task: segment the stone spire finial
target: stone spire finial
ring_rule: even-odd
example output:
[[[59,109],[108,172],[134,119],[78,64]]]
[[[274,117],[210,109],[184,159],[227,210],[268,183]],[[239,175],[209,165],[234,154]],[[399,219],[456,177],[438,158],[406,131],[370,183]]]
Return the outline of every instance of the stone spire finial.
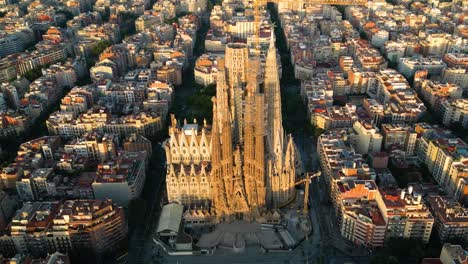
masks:
[[[171,123],[172,127],[176,127],[177,125],[177,119],[175,118],[175,114],[170,114]]]
[[[270,38],[269,48],[275,47],[275,41],[274,34],[274,30],[273,26],[272,26]]]

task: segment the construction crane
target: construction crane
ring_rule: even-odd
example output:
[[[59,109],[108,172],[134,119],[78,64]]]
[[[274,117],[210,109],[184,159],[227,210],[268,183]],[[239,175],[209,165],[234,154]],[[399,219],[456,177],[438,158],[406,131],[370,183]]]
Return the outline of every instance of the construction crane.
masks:
[[[303,214],[304,216],[308,215],[308,205],[309,191],[309,187],[312,180],[314,178],[321,176],[321,171],[319,171],[311,175],[308,173],[306,174],[306,178],[300,180],[295,183],[295,186],[302,185],[300,184],[305,184],[305,189],[303,205]]]
[[[301,0],[304,4],[319,5],[345,5],[343,6],[356,5],[367,6],[368,4],[368,0]],[[258,7],[266,5],[267,3],[271,3],[292,2],[297,2],[297,0],[254,0],[254,5],[258,6]]]
[[[308,214],[308,208],[309,190],[310,184],[313,178],[315,178],[321,176],[321,171],[319,171],[311,175],[309,174],[311,173],[307,173],[305,178],[300,180],[295,183],[295,186],[302,185],[300,184],[305,184],[305,190],[303,204],[302,216],[300,219],[302,218],[300,225],[305,235],[305,239],[308,240],[308,234],[310,233],[311,229],[311,225],[310,220]]]

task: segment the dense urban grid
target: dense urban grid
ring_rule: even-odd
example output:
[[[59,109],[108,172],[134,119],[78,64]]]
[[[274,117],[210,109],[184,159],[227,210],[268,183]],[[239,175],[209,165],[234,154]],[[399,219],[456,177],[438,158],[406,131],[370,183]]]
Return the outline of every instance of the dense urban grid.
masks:
[[[0,263],[32,264],[107,263],[360,263],[390,264],[407,263],[468,263],[468,63],[468,0],[118,0],[0,0]]]

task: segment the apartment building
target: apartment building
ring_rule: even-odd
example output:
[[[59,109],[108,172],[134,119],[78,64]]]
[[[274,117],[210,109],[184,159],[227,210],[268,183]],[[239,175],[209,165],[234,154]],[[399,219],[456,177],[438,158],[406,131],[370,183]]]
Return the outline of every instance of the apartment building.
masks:
[[[364,160],[361,154],[358,153],[348,140],[349,133],[347,129],[335,129],[326,132],[318,138],[317,149],[321,166],[323,173],[323,178],[331,190],[331,189],[336,187],[335,184],[337,181],[360,180],[368,180],[376,177],[373,171]]]
[[[468,209],[461,205],[452,198],[445,196],[431,196],[427,198],[430,209],[435,219],[435,226],[439,239],[443,242],[455,242],[464,245],[468,242]]]
[[[463,89],[456,85],[451,83],[445,83],[434,82],[430,80],[423,80],[421,83],[419,93],[422,99],[426,101],[433,110],[440,109],[442,101],[445,99],[458,99],[462,98]]]
[[[123,143],[123,148],[125,151],[132,152],[137,152],[146,151],[148,159],[150,156],[151,158],[152,150],[152,146],[151,141],[141,135],[139,136],[132,134],[125,139]]]
[[[382,144],[383,138],[381,133],[379,129],[367,121],[359,120],[353,124],[353,128],[354,134],[351,136],[354,140],[353,145],[358,153],[363,154],[369,154],[376,153],[380,152]]]
[[[422,194],[414,191],[412,186],[410,186],[406,189],[401,190],[397,189],[385,189],[380,191],[381,195],[380,206],[383,210],[383,217],[388,224],[387,228],[386,239],[396,238],[411,239],[418,240],[426,244],[429,242],[434,223],[434,218],[429,209],[422,200]]]
[[[69,249],[60,245],[56,245],[52,243],[48,243],[49,239],[46,235],[47,230],[52,224],[53,219],[60,209],[60,201],[54,201],[52,202],[26,202],[14,215],[7,230],[7,238],[2,239],[1,243],[13,242],[16,253],[20,253],[29,254],[35,256],[39,256],[44,254],[44,252],[48,252],[52,253],[58,250],[65,252]]]
[[[110,114],[103,109],[91,109],[77,117],[75,117],[73,113],[67,112],[55,112],[50,115],[46,122],[48,130],[51,135],[58,135],[64,138],[68,138],[79,137],[85,134],[85,133],[94,131],[95,129],[102,130],[105,125],[111,118]]]
[[[415,150],[417,141],[417,134],[414,130],[411,125],[382,124],[383,146],[384,149],[390,152],[394,151],[392,150],[403,151],[408,156],[412,156],[415,154]]]
[[[440,134],[431,138],[426,138],[427,144],[427,149],[426,153],[423,153],[425,162],[430,172],[439,185],[450,195],[455,195],[456,193],[463,194],[466,187],[460,181],[467,177],[468,165],[468,146],[465,142],[458,138],[454,138],[453,136],[445,136]]]
[[[454,123],[459,123],[463,128],[468,128],[468,99],[451,99],[442,101],[440,107],[440,116],[442,117],[442,121],[445,126],[448,127]]]
[[[11,167],[8,166],[1,169],[3,170],[0,173],[1,184],[0,185],[3,189],[15,189],[16,187],[16,183],[17,179],[22,177],[24,172],[22,168],[20,167]]]
[[[31,173],[24,175],[16,181],[16,188],[18,195],[22,200],[27,201],[34,201],[42,199],[49,197],[55,197],[56,193],[55,181],[53,179],[55,175],[52,168],[38,168]]]
[[[398,72],[392,69],[388,69],[379,72],[376,74],[377,82],[377,86],[375,95],[375,99],[379,100],[382,104],[386,104],[385,113],[385,118],[388,123],[409,123],[417,121],[426,112],[426,108],[424,104],[418,97],[404,77]]]
[[[371,118],[371,122],[377,126],[380,126],[381,124],[384,120],[385,112],[384,113],[385,108],[383,104],[379,103],[377,100],[368,98],[364,98],[362,104],[364,109]]]
[[[125,206],[134,198],[139,197],[142,191],[146,176],[146,152],[120,152],[118,156],[111,160],[100,163],[97,169],[97,177],[92,185],[96,199],[111,199],[118,204]]]
[[[369,43],[366,40],[360,39],[358,40],[353,40],[351,43],[352,48],[351,49],[354,53],[354,58],[359,68],[365,71],[376,72],[386,69],[388,64],[386,60],[380,53],[380,52]]]
[[[8,82],[10,80],[16,77],[17,75],[16,63],[13,58],[10,57],[0,58],[0,83]]]
[[[50,202],[27,202],[23,204],[22,208],[18,209],[0,242],[1,246],[7,246],[12,244],[14,248],[14,252],[36,256],[41,256],[47,253],[53,253],[57,251],[64,252],[79,252],[84,249],[90,250],[96,253],[102,253],[118,247],[120,243],[126,239],[127,230],[124,213],[122,208],[116,206],[109,200],[100,201],[96,200],[67,200],[63,202],[58,201]]]
[[[65,153],[75,154],[79,157],[85,157],[97,161],[105,161],[114,158],[117,154],[117,150],[118,139],[116,135],[111,134],[107,134],[94,132],[84,134],[82,137],[72,139],[64,145],[64,149]]]
[[[195,82],[198,84],[205,86],[212,84],[215,84],[216,80],[217,72],[217,57],[216,55],[206,54],[201,55],[203,56],[198,57],[196,61],[194,70]]]
[[[384,44],[383,49],[383,51],[386,57],[390,62],[394,63],[398,63],[398,62],[401,58],[405,56],[405,47],[404,43],[399,42],[395,41],[388,41]]]
[[[443,264],[460,263],[464,263],[468,261],[468,252],[460,245],[452,245],[448,243],[445,243],[442,248],[441,254],[440,255],[440,259],[442,263]]]
[[[411,79],[417,71],[423,70],[427,70],[429,75],[434,76],[441,75],[442,71],[448,66],[439,58],[413,57],[410,58],[406,57],[400,59],[398,66],[398,71],[406,77]]]
[[[333,106],[333,90],[329,84],[328,86],[325,80],[318,78],[313,78],[309,80],[303,80],[301,83],[301,88],[300,93],[302,98],[306,105],[308,111],[307,112],[310,119],[314,113],[314,109],[319,108],[323,108],[327,106]]]
[[[88,249],[94,252],[99,253],[118,248],[120,243],[126,239],[127,229],[123,208],[117,206],[110,200],[68,200],[63,202],[58,213],[54,217],[52,226],[46,234],[50,234],[56,238],[56,244],[63,243],[64,240],[62,234],[68,234],[69,243],[71,250],[76,251],[83,249]]]
[[[137,32],[141,32],[147,30],[156,25],[160,25],[164,23],[164,18],[159,14],[153,14],[149,12],[144,12],[146,13],[142,15],[135,20],[135,28]]]
[[[355,244],[358,245],[371,248],[380,247],[384,245],[387,226],[386,220],[384,218],[381,211],[378,206],[377,201],[380,195],[377,187],[374,181],[370,180],[351,180],[343,182],[341,181],[334,183],[337,185],[332,194],[334,204],[339,219],[341,235]]]
[[[468,69],[468,55],[464,53],[460,52],[456,52],[458,53],[447,53],[443,56],[443,60],[447,65],[447,67],[452,68],[459,68]]]
[[[341,128],[352,127],[353,125],[359,118],[356,111],[356,105],[348,104],[342,107],[338,106],[327,106],[313,109],[311,113],[311,123],[316,127],[321,129],[326,130],[337,128]]]
[[[464,89],[468,88],[468,70],[463,68],[445,68],[442,73],[441,78],[442,76],[442,81],[445,82],[452,83],[457,85]]]
[[[37,50],[30,53],[23,53],[16,57],[16,65],[18,74],[23,75],[28,71],[38,69],[48,65],[60,62],[66,60],[67,56],[68,56],[67,49],[62,47],[57,47],[53,46],[44,50]]]
[[[75,115],[79,115],[81,113],[85,112],[88,108],[88,106],[87,101],[85,96],[80,94],[73,94],[69,93],[69,94],[65,96],[61,99],[60,110],[60,111],[65,112],[71,112]]]
[[[4,36],[0,36],[0,57],[4,57],[10,54],[18,53],[22,51],[23,49],[23,44],[24,44],[20,38],[14,35],[6,35]]]
[[[108,121],[103,127],[104,132],[112,134],[116,134],[122,137],[133,134],[142,135],[147,137],[156,135],[162,128],[162,117],[154,113],[149,113],[141,112],[138,114],[133,114],[125,116],[113,118]]]
[[[168,83],[172,85],[177,86],[182,84],[182,65],[181,65],[177,63],[170,63],[158,68],[156,72],[157,77],[156,75],[157,80],[163,82]]]
[[[12,217],[15,212],[17,205],[18,207],[18,202],[15,196],[10,195],[6,192],[2,190],[0,190],[0,230],[2,230],[7,227],[11,217]]]

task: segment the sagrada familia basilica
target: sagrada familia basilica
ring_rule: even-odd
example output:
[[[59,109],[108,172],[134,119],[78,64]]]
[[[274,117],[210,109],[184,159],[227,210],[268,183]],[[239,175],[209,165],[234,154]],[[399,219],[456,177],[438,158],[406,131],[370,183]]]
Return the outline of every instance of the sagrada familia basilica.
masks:
[[[169,203],[180,203],[186,207],[185,218],[197,214],[210,219],[216,223],[233,221],[239,219],[250,221],[264,222],[266,218],[279,217],[278,208],[294,199],[296,193],[294,188],[296,177],[301,171],[301,164],[298,152],[291,136],[284,133],[282,122],[279,68],[273,34],[266,57],[264,72],[261,70],[259,58],[249,58],[247,44],[234,43],[227,45],[225,59],[218,59],[218,69],[216,95],[213,99],[213,122],[210,127],[205,120],[202,125],[185,123],[180,124],[171,115],[170,137],[164,144],[168,164],[166,180]]]

